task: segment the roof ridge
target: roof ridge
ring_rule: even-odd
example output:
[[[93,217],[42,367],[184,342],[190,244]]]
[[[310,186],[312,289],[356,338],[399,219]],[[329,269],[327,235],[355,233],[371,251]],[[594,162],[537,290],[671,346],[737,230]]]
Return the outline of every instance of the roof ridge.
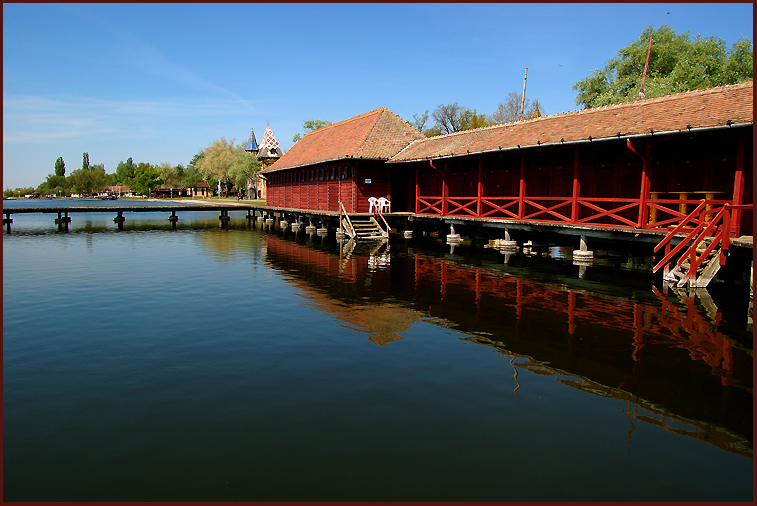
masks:
[[[338,126],[351,121],[364,118],[383,109],[389,110],[384,107],[380,107],[371,111],[358,115],[321,127],[306,133],[303,137],[313,134],[315,132],[321,132],[326,131],[332,127]]]

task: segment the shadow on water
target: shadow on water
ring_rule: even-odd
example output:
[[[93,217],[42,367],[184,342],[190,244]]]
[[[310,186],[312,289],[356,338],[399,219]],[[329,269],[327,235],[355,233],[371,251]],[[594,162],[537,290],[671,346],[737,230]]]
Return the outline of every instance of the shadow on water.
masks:
[[[518,374],[525,371],[554,377],[565,385],[599,396],[622,400],[627,406],[625,413],[629,421],[629,442],[637,422],[655,425],[675,433],[692,437],[737,455],[752,457],[752,397],[753,355],[747,291],[714,285],[713,296],[703,288],[691,292],[671,288],[650,273],[649,260],[619,257],[597,262],[580,274],[578,268],[565,258],[520,253],[510,255],[505,265],[499,252],[480,247],[459,247],[453,250],[439,242],[395,239],[390,242],[361,243],[271,229],[266,236],[266,260],[287,276],[315,307],[364,332],[368,339],[380,346],[391,346],[416,322],[428,322],[467,334],[466,341],[490,347],[501,355],[512,372],[514,392],[519,389]]]

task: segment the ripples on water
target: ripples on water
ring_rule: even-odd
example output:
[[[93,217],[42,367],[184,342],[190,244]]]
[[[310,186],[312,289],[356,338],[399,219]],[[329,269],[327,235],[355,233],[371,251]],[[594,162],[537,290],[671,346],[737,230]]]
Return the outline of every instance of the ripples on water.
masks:
[[[684,294],[664,293],[653,277],[598,262],[581,280],[570,261],[515,255],[506,266],[496,251],[461,246],[451,255],[447,246],[393,238],[390,248],[360,245],[351,250],[332,239],[248,229],[242,213],[232,213],[231,228],[220,230],[215,213],[181,213],[177,230],[172,230],[166,216],[128,215],[124,232],[116,231],[111,215],[74,216],[69,233],[58,233],[50,215],[14,215],[14,230],[3,239],[4,493],[5,500],[410,500],[501,501],[750,500],[752,496],[752,340],[745,322],[749,287],[712,288],[715,313]]]

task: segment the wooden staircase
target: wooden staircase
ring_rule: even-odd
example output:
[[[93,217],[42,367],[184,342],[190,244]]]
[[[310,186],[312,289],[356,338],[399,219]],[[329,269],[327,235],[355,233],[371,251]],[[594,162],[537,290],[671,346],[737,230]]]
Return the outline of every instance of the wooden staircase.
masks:
[[[683,261],[665,274],[664,279],[669,283],[674,284],[678,287],[684,287],[687,283],[692,287],[706,287],[715,276],[719,270],[721,265],[721,248],[717,247],[711,250],[696,269],[696,274],[689,272],[691,268],[691,263],[689,257],[685,256]],[[704,241],[696,246],[696,252],[699,254],[705,253],[708,244]]]
[[[717,273],[721,266],[725,265],[731,236],[731,212],[735,210],[745,210],[754,208],[752,204],[738,205],[725,204],[719,209],[706,209],[706,201],[702,200],[695,210],[683,219],[679,225],[670,231],[666,237],[653,249],[656,254],[664,249],[664,256],[653,268],[654,273],[664,267],[666,272],[663,279],[680,287],[686,286],[702,288],[707,286]],[[671,241],[677,234],[689,232],[675,247],[671,247]],[[668,271],[670,263],[674,263],[672,270]]]
[[[340,227],[351,239],[378,240],[388,238],[388,233],[389,229],[388,225],[381,215],[380,210],[378,213],[387,228],[382,227],[375,215],[367,217],[350,217],[348,213],[344,210],[343,204],[339,201],[340,209]]]

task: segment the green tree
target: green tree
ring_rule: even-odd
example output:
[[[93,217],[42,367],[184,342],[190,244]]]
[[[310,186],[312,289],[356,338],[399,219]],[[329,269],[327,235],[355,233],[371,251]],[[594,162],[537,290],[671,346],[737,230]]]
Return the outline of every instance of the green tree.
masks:
[[[228,141],[223,136],[208,147],[203,150],[203,156],[196,161],[196,167],[206,181],[212,178],[216,179],[219,183],[229,183],[230,180],[228,172],[230,167],[237,155],[237,151],[234,145],[235,138]]]
[[[57,176],[65,177],[65,163],[61,156],[56,160],[55,165],[55,170],[54,174]]]
[[[178,175],[175,167],[168,163],[163,162],[155,167],[158,171],[162,180],[163,180],[162,187],[167,188],[176,188],[182,186],[182,178]]]
[[[83,155],[82,169],[88,171],[89,171],[90,166],[89,155],[87,152],[84,152]]]
[[[728,50],[724,40],[717,37],[702,38],[699,34],[690,40],[688,32],[677,36],[669,25],[663,25],[655,31],[650,25],[636,41],[618,51],[617,56],[610,59],[602,69],[596,69],[588,76],[574,85],[572,89],[577,91],[576,104],[589,108],[631,101],[639,96],[649,44],[649,38],[652,37],[647,74],[645,79],[644,96],[653,97],[746,81],[753,78],[753,54],[751,41],[743,37]]]
[[[505,101],[499,104],[497,108],[492,115],[487,118],[490,124],[503,124],[517,121],[521,119],[533,118],[535,114],[544,115],[545,111],[541,103],[537,100],[530,101],[527,97],[524,103],[522,93],[510,92],[507,96]],[[523,105],[523,115],[521,115],[521,108]]]
[[[236,156],[229,169],[229,177],[237,189],[247,188],[246,195],[251,196],[251,187],[256,194],[257,192],[256,175],[260,168],[259,162],[257,158],[254,154],[246,152],[240,148]]]
[[[51,194],[68,195],[70,192],[70,187],[71,185],[67,177],[54,174],[49,174],[44,182],[37,187],[38,193],[46,195]]]
[[[131,180],[136,175],[136,166],[130,156],[126,162],[121,161],[117,166],[116,171],[113,177],[113,185],[121,185],[130,186]]]
[[[413,121],[408,123],[412,126],[417,130],[422,133],[424,132],[429,116],[429,110],[427,109],[421,115],[415,114],[413,116]]]
[[[159,171],[148,163],[140,162],[135,169],[135,175],[131,181],[131,188],[133,192],[144,194],[148,193],[153,189],[159,187],[163,182]]]
[[[184,186],[188,187],[197,182],[203,181],[203,177],[201,173],[197,170],[196,165],[197,161],[203,157],[203,152],[201,151],[195,155],[184,170],[182,177],[182,182]]]
[[[332,121],[328,120],[313,119],[309,119],[302,122],[302,127],[305,132],[305,135],[310,132],[318,129],[332,124]],[[293,142],[295,143],[303,137],[298,132],[293,138]]]
[[[487,126],[489,124],[487,118],[482,114],[478,114],[475,109],[471,110],[456,103],[446,105],[441,104],[430,114],[435,122],[435,126],[422,132],[427,136],[445,134]],[[417,123],[419,119],[414,116]],[[423,120],[423,116],[419,120]]]

